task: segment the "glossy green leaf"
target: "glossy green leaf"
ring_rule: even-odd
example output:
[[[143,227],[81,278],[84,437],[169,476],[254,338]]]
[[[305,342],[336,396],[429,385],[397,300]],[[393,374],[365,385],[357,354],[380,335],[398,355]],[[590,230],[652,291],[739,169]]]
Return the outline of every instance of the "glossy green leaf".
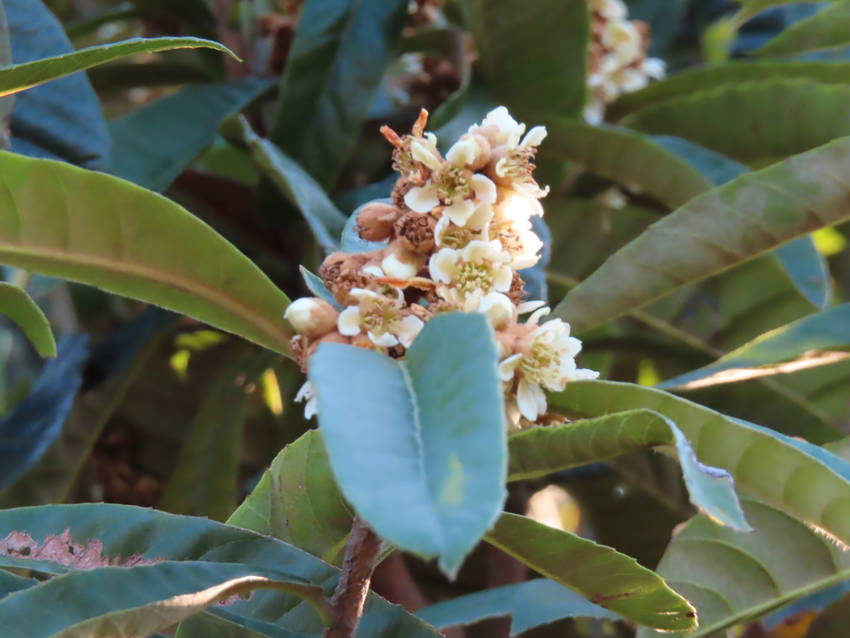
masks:
[[[674,536],[659,565],[658,571],[676,591],[687,597],[697,608],[700,620],[699,631],[688,636],[706,636],[739,622],[760,616],[788,602],[850,577],[850,556],[830,541],[800,522],[770,507],[755,501],[744,501],[744,510],[755,528],[755,532],[741,533],[715,524],[703,516],[694,517]],[[638,630],[638,638],[661,635],[646,629]]]
[[[806,79],[773,79],[775,80],[726,85],[667,100],[639,111],[624,121],[628,126],[652,135],[670,135],[685,138],[747,164],[763,163],[806,151],[850,133],[850,124],[846,115],[846,106],[850,98],[850,88],[846,84],[823,84]],[[776,122],[793,122],[793,126],[775,126]]]
[[[56,343],[51,330],[49,322],[43,312],[22,288],[5,282],[0,282],[0,313],[15,323],[26,335],[41,357],[51,357],[56,356]]]
[[[346,222],[346,218],[336,207],[319,184],[296,162],[284,153],[271,142],[256,135],[243,116],[227,119],[223,129],[224,134],[247,145],[259,168],[281,192],[289,200],[298,207],[320,244],[329,252],[336,249],[338,241]]]
[[[588,7],[585,1],[538,0],[532,3],[521,0],[464,0],[462,4],[468,24],[474,36],[481,75],[495,98],[521,117],[531,112],[554,116],[575,116],[581,113],[585,104],[586,78],[586,60],[589,37]]]
[[[225,563],[187,561],[183,562],[166,561],[155,564],[131,567],[105,567],[75,572],[54,578],[42,584],[21,590],[0,600],[0,627],[5,633],[23,638],[77,638],[83,636],[109,635],[146,636],[165,629],[209,607],[233,597],[261,589],[278,590],[299,596],[309,601],[326,621],[329,617],[329,607],[321,588],[283,570]],[[49,607],[53,610],[48,614],[39,611]],[[53,603],[58,600],[64,601],[60,606]]]
[[[847,351],[850,346],[850,304],[843,304],[814,315],[808,316],[765,334],[720,358],[716,362],[659,384],[660,388],[694,389],[705,386],[728,383],[777,374],[785,374],[821,365],[838,362],[850,356]]]
[[[791,25],[760,48],[755,53],[760,55],[781,56],[789,56],[809,52],[839,47],[850,44],[850,3],[845,0],[833,4],[819,11],[814,15]]]
[[[579,382],[569,384],[564,392],[550,397],[550,402],[554,409],[585,416],[592,417],[638,408],[650,409],[663,414],[675,422],[692,443],[698,458],[704,463],[727,470],[732,474],[737,488],[846,542],[850,537],[850,464],[819,447],[731,417],[659,390],[625,383],[605,382]]]
[[[351,527],[353,514],[343,498],[334,480],[325,448],[320,432],[313,430],[305,433],[279,453],[252,492],[228,519],[228,523],[272,536],[296,546],[333,564],[340,564],[343,549]]]
[[[108,167],[109,139],[100,103],[86,73],[76,73],[31,89],[14,97],[0,98],[0,105],[14,106],[11,119],[11,151],[32,156],[63,160],[91,169],[104,170]],[[60,22],[42,0],[3,0],[12,42],[12,60],[1,64],[34,62],[49,56],[54,57],[71,53],[73,48]]]
[[[218,520],[225,520],[233,511],[237,503],[245,412],[248,399],[247,388],[273,363],[275,355],[267,351],[260,351],[242,342],[225,355],[219,369],[211,382],[198,412],[184,437],[183,447],[174,470],[157,506],[172,513],[206,516]]]
[[[672,208],[681,205],[711,187],[711,182],[696,171],[689,164],[640,133],[617,127],[595,127],[579,121],[561,120],[554,122],[547,122],[548,136],[544,143],[548,151],[554,155],[579,163],[588,170],[631,189],[645,193]]]
[[[615,253],[594,273],[570,292],[556,308],[555,315],[567,319],[578,333],[633,310],[686,284],[698,281],[810,232],[850,217],[846,204],[850,193],[840,174],[850,168],[850,138],[843,138],[807,153],[796,156],[763,170],[746,174],[697,197],[647,229],[643,234]]]
[[[636,409],[597,418],[576,421],[557,426],[534,428],[512,435],[509,439],[509,466],[508,481],[538,477],[558,471],[608,459],[648,447],[671,445],[675,447],[692,503],[715,520],[739,530],[749,530],[736,496],[731,476],[724,470],[703,465],[697,458],[689,442],[671,419],[650,410]]]
[[[727,85],[738,85],[744,83],[798,79],[809,80],[824,84],[846,84],[850,79],[850,63],[842,62],[821,62],[799,61],[782,62],[770,61],[735,61],[727,63],[687,69],[655,82],[640,90],[623,94],[606,109],[606,116],[615,120],[671,99],[682,98],[700,91],[713,89]]]
[[[524,563],[541,574],[579,593],[595,604],[641,624],[667,631],[685,631],[696,627],[696,614],[689,602],[669,588],[661,577],[638,564],[634,559],[607,547],[567,532],[546,526],[526,517],[505,513],[485,537],[486,541]]]
[[[309,377],[317,392],[319,420],[333,471],[346,498],[379,535],[403,548],[424,556],[438,556],[442,570],[454,575],[463,560],[498,515],[505,497],[506,435],[502,389],[498,375],[496,343],[486,319],[480,314],[449,313],[437,316],[427,323],[401,362],[375,352],[338,344],[323,344],[311,359]]]
[[[207,48],[220,51],[236,57],[227,47],[214,41],[188,37],[179,38],[166,37],[162,38],[135,38],[115,43],[89,47],[67,54],[0,68],[0,97],[19,92],[51,80],[138,53],[150,53],[177,49],[194,48]]]
[[[824,308],[828,304],[831,290],[831,284],[826,260],[817,249],[811,237],[807,236],[785,244],[776,249],[775,254],[791,281],[803,296],[817,308]],[[715,185],[719,186],[741,175],[749,170],[746,166],[708,149],[703,148],[684,139],[665,136],[657,136],[652,139],[667,150],[688,162]]]
[[[0,570],[0,599],[11,593],[36,585],[39,581],[35,579],[21,577],[6,571]]]
[[[78,567],[135,565],[143,561],[197,561],[232,564],[236,563],[253,570],[274,569],[319,587],[327,594],[332,593],[337,577],[337,570],[304,552],[269,536],[200,518],[173,515],[146,508],[106,504],[56,505],[0,510],[0,552],[0,566],[25,568],[48,574],[63,574]],[[282,592],[257,590],[249,600],[237,601],[225,608],[215,607],[200,615],[213,614],[273,638],[292,634],[314,638],[322,636],[324,627],[313,608],[298,597]],[[438,634],[409,614],[375,596],[370,596],[365,605],[363,626],[376,626],[390,634],[413,638],[436,638]],[[13,539],[23,542],[30,550],[11,554],[1,542]],[[209,638],[209,633],[181,633],[182,638]],[[46,540],[52,541],[48,553],[42,552]]]
[[[282,316],[289,300],[252,262],[207,225],[170,200],[113,177],[49,160],[36,160],[8,153],[0,153],[0,262],[96,286],[114,293],[133,297],[186,314],[279,352],[289,352],[288,331]]]
[[[361,127],[385,71],[397,53],[408,4],[406,0],[307,0],[301,12],[297,33],[289,53],[280,91],[281,98],[271,135],[272,141],[297,162],[326,189],[332,186],[356,145]]]
[[[621,617],[604,608],[594,604],[574,592],[551,580],[545,579],[536,579],[520,583],[493,588],[444,601],[417,611],[418,616],[438,629],[473,624],[483,619],[510,615],[512,620],[510,635],[515,636],[536,627],[566,618],[599,618],[619,621]]]
[[[9,27],[2,0],[0,0],[0,68],[12,64],[12,53]],[[10,132],[9,130],[10,118],[14,100],[12,97],[4,100],[0,100],[0,149],[8,150],[10,142]]]
[[[163,192],[173,181],[215,138],[218,125],[222,119],[239,110],[271,86],[270,80],[251,77],[228,83],[190,86],[161,98],[109,123],[109,129],[113,144],[111,173],[154,191]]]

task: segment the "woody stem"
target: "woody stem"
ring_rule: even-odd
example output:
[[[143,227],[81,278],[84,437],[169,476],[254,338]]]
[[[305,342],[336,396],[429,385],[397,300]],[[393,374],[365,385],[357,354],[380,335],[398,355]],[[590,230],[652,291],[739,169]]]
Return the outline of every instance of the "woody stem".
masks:
[[[360,620],[373,572],[377,564],[382,540],[361,518],[355,517],[353,521],[351,531],[345,552],[340,578],[331,602],[332,608],[332,621],[322,638],[353,638]]]

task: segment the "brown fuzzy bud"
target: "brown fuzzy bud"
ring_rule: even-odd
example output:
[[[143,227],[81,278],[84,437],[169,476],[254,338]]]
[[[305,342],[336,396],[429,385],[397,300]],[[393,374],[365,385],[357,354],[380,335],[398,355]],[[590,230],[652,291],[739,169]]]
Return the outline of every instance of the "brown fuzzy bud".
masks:
[[[518,306],[522,302],[524,295],[525,297],[524,281],[518,272],[514,271],[510,289],[507,294],[507,295],[514,304]]]
[[[284,313],[284,317],[292,326],[297,333],[309,338],[318,338],[335,329],[339,313],[331,304],[319,298],[313,297],[305,297],[296,300],[289,305]]]
[[[436,225],[436,219],[429,214],[411,212],[405,214],[397,219],[394,226],[394,231],[404,249],[418,253],[427,253],[432,251],[435,246],[434,229]]]
[[[402,211],[393,205],[376,202],[364,204],[359,210],[356,221],[359,236],[363,239],[369,241],[382,241],[391,237],[394,223],[402,215]]]
[[[404,211],[409,210],[404,200],[405,196],[415,185],[403,177],[397,180],[394,186],[391,196],[393,204],[398,208]]]
[[[357,287],[362,288],[367,287],[370,278],[362,272],[362,268],[369,260],[369,254],[335,252],[328,256],[320,266],[319,273],[325,285],[341,305],[349,305],[349,293],[351,289]]]
[[[351,344],[351,339],[337,331],[333,331],[316,340],[311,343],[308,350],[309,356],[312,356],[321,344],[326,343]]]
[[[295,335],[290,342],[293,353],[293,358],[298,364],[303,373],[307,373],[307,364],[309,357],[309,346],[310,342],[309,339],[301,335]]]

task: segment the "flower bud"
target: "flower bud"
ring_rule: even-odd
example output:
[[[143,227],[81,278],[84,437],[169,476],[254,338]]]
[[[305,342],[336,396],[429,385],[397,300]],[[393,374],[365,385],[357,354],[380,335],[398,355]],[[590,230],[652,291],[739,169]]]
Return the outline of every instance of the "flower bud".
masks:
[[[381,262],[381,268],[387,277],[395,279],[406,280],[415,277],[419,270],[420,265],[416,255],[403,250],[396,249],[388,252]]]
[[[403,248],[416,253],[426,253],[432,251],[435,246],[434,230],[436,225],[436,219],[429,214],[407,213],[396,220],[394,227],[396,234]]]
[[[293,327],[296,332],[309,338],[315,338],[320,337],[335,329],[339,313],[335,308],[322,299],[311,297],[304,297],[296,300],[287,307],[284,317]]]
[[[401,211],[393,205],[379,202],[370,202],[360,207],[356,220],[358,233],[361,238],[368,241],[382,241],[391,237],[394,223],[401,215]]]

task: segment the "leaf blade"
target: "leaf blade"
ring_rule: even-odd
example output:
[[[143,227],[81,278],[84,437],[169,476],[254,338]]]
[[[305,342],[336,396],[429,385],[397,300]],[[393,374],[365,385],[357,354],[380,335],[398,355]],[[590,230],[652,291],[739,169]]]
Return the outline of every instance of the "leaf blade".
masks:
[[[35,348],[39,355],[43,357],[56,357],[56,343],[48,320],[42,311],[29,296],[24,289],[5,282],[0,282],[0,313],[7,317],[20,327]]]

